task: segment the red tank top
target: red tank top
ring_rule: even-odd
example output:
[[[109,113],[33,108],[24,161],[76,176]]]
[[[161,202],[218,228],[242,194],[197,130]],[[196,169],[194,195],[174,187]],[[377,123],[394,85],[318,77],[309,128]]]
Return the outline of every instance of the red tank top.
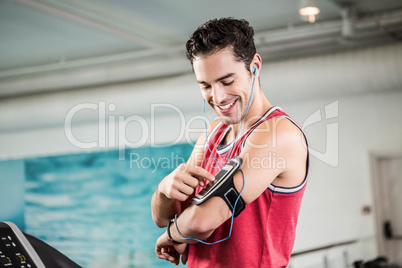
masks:
[[[189,245],[188,267],[200,268],[205,267],[268,267],[274,268],[287,266],[294,243],[296,226],[302,198],[307,180],[307,171],[306,176],[301,184],[295,187],[280,187],[272,184],[255,200],[246,206],[246,208],[239,216],[234,219],[231,237],[223,242],[212,245],[206,245],[199,243]],[[218,173],[219,169],[214,158],[211,153],[216,157],[220,167],[224,166],[228,160],[229,154],[233,157],[240,154],[248,136],[259,124],[274,117],[286,117],[302,130],[291,118],[278,107],[272,107],[262,117],[234,142],[225,146],[220,145],[226,134],[229,130],[230,126],[220,123],[213,129],[207,138],[202,166],[214,175]],[[228,237],[230,224],[230,219],[217,228],[206,242],[213,242]],[[306,165],[308,171],[308,155]],[[276,161],[273,155],[271,161]],[[202,189],[198,186],[197,192]]]

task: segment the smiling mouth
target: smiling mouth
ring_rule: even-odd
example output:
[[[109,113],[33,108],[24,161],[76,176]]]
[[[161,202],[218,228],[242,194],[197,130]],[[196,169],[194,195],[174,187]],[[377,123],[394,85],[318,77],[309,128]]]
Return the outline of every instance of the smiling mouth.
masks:
[[[234,100],[234,101],[228,104],[221,106],[217,105],[218,108],[222,110],[226,110],[233,106],[237,100]]]

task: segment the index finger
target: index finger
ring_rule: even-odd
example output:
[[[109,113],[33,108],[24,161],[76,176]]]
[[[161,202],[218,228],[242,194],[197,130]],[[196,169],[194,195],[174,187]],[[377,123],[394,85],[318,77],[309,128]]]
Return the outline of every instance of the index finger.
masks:
[[[193,165],[186,165],[186,171],[190,173],[191,175],[196,177],[199,179],[206,179],[210,181],[213,181],[215,178],[216,177],[203,168],[199,166]]]

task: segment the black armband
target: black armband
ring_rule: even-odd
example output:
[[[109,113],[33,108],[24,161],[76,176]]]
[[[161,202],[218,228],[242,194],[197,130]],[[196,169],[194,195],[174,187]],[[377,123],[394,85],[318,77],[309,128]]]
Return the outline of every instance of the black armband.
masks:
[[[218,173],[215,177],[215,180],[208,183],[190,202],[198,206],[213,196],[218,196],[222,198],[236,217],[245,209],[245,203],[236,189],[234,185],[233,178],[234,175],[238,170],[242,163],[242,159],[240,157],[234,156]]]

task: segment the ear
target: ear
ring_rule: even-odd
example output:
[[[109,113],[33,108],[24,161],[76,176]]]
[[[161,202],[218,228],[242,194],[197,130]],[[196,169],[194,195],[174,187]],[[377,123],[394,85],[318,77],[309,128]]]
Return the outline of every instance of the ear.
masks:
[[[253,76],[254,74],[257,78],[259,76],[262,64],[262,60],[260,55],[256,53],[253,58],[250,64],[250,70],[252,70]]]

